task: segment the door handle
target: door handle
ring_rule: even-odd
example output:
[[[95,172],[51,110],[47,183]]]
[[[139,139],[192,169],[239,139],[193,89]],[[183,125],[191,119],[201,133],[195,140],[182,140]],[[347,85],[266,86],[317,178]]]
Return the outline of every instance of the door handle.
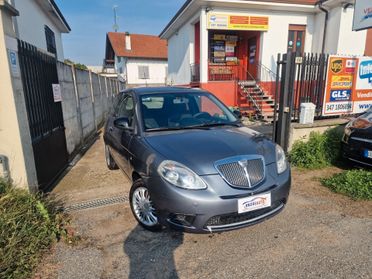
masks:
[[[113,131],[113,127],[109,127],[109,132],[112,132]]]

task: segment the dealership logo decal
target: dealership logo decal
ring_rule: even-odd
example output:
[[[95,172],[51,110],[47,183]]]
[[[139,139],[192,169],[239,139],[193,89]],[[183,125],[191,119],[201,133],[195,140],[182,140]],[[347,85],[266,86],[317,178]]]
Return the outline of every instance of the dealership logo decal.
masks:
[[[246,208],[252,207],[261,206],[265,205],[266,203],[267,198],[259,197],[255,198],[253,200],[249,201],[243,203],[243,207]]]
[[[342,60],[340,59],[335,60],[331,61],[331,71],[336,74],[340,72],[342,69]]]
[[[370,61],[363,61],[360,65],[359,74],[359,78],[362,79],[368,79],[368,82],[371,83],[372,83],[372,60],[368,60]]]

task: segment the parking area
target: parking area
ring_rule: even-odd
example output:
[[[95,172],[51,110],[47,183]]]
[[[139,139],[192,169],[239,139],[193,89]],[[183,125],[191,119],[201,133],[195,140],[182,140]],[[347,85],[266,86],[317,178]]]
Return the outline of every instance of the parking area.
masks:
[[[58,184],[53,193],[64,200],[70,211],[76,232],[82,239],[75,245],[57,244],[52,254],[45,258],[43,266],[40,272],[42,278],[54,277],[63,278],[372,278],[372,202],[356,201],[333,193],[320,185],[318,178],[340,170],[333,168],[316,171],[308,171],[294,170],[289,203],[283,212],[270,220],[251,227],[220,234],[197,235],[167,230],[157,233],[148,232],[139,227],[131,213],[127,199],[130,183],[121,171],[110,171],[105,167],[102,138],[99,138],[83,157]]]

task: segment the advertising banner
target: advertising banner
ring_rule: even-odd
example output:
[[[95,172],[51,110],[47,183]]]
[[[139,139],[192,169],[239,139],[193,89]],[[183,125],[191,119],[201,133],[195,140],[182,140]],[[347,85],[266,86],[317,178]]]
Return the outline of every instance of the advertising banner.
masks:
[[[268,31],[268,24],[269,18],[265,16],[260,16],[238,15],[221,14],[215,13],[208,13],[208,29],[227,30],[245,30]]]
[[[354,11],[353,26],[352,30],[356,31],[365,29],[370,28],[372,27],[372,1],[370,0],[358,0],[355,3]]]
[[[330,56],[327,69],[327,75],[322,114],[323,116],[359,113],[366,111],[372,104],[372,57],[355,58],[351,57]]]

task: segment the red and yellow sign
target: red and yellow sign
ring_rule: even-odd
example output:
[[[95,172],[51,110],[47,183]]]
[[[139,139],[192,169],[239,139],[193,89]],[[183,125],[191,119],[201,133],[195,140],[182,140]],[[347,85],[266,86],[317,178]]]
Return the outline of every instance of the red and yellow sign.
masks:
[[[335,115],[357,113],[363,112],[372,106],[372,57],[366,57],[360,58],[350,57],[330,56],[328,64],[326,85],[323,106],[323,115]]]
[[[269,26],[269,18],[265,16],[238,15],[222,14],[214,13],[208,13],[208,29],[227,30],[250,30],[263,31],[267,31]]]

